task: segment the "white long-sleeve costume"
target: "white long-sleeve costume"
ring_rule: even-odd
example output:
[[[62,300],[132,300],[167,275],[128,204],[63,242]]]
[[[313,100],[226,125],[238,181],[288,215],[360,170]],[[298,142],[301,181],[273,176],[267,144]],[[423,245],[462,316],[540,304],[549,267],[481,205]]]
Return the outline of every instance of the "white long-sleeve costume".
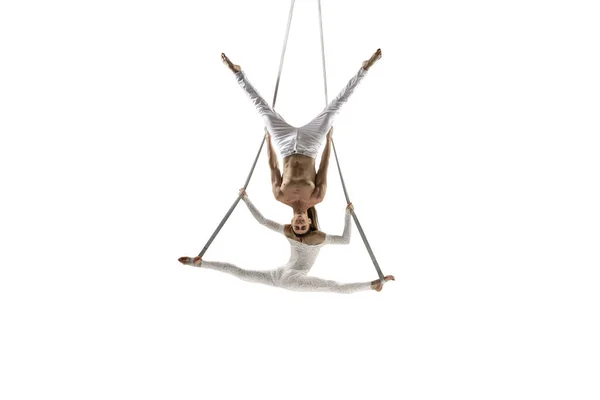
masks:
[[[276,269],[260,271],[254,270],[246,270],[229,263],[202,260],[201,268],[208,268],[228,273],[246,281],[259,283],[296,291],[314,291],[344,293],[351,293],[371,289],[371,282],[353,283],[344,283],[307,276],[317,257],[322,246],[326,244],[349,244],[351,234],[351,216],[349,210],[346,210],[344,231],[342,235],[326,235],[323,243],[316,245],[308,245],[286,237],[290,243],[291,253],[289,261],[283,266]],[[284,234],[284,226],[264,217],[245,195],[243,199],[254,217],[258,222],[276,232]]]

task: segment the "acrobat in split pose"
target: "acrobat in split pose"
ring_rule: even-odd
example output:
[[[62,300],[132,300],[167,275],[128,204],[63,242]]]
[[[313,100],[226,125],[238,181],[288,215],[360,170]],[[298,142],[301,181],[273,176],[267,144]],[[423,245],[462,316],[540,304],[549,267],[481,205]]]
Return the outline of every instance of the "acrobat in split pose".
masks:
[[[381,292],[383,285],[379,279],[370,282],[352,283],[344,283],[307,276],[324,244],[349,244],[351,234],[351,217],[350,213],[351,203],[346,209],[344,230],[342,236],[325,234],[318,229],[318,221],[313,219],[308,233],[299,238],[293,234],[291,225],[282,225],[265,218],[250,201],[242,189],[243,199],[252,214],[258,222],[276,232],[284,234],[290,243],[291,253],[289,261],[283,266],[276,269],[260,271],[254,270],[246,270],[229,263],[203,260],[199,257],[182,257],[178,259],[182,264],[212,269],[231,274],[245,281],[254,282],[296,291],[314,291],[344,293],[352,293],[370,289]],[[392,275],[385,276],[385,281],[395,280]]]
[[[325,195],[327,186],[327,173],[331,148],[332,125],[335,117],[370,68],[383,55],[379,48],[368,60],[364,61],[358,72],[334,100],[309,123],[301,127],[294,127],[289,124],[270,106],[250,83],[239,65],[234,65],[226,55],[222,53],[222,60],[234,73],[239,84],[246,92],[263,118],[267,129],[268,158],[271,174],[273,194],[277,200],[293,208],[292,231],[297,235],[307,234],[314,214],[316,218],[314,206],[322,201]],[[315,168],[315,160],[321,145],[327,135],[327,142],[323,151],[318,173]],[[283,159],[283,174],[281,173],[276,155],[271,142],[271,137],[277,146]]]

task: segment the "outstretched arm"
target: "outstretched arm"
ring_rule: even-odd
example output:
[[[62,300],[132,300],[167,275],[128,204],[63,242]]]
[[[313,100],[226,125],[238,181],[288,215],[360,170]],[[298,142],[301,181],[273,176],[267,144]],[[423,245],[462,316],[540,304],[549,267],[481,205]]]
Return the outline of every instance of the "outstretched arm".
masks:
[[[318,202],[322,201],[325,196],[327,188],[327,180],[329,161],[331,152],[333,128],[332,127],[327,135],[327,141],[321,157],[320,165],[316,176],[315,185],[315,189],[314,196]]]
[[[248,197],[244,190],[242,197],[242,199],[246,204],[249,210],[256,220],[261,224],[274,231],[278,233],[283,233],[284,227],[283,225],[271,220],[265,218],[251,202]]]
[[[272,190],[274,197],[278,200],[280,199],[282,194],[281,192],[282,176],[279,167],[276,153],[272,145],[271,138],[268,130],[265,135],[266,137],[268,158],[269,166],[271,173]]]
[[[346,244],[350,243],[351,235],[351,209],[353,209],[352,203],[349,203],[346,209],[345,218],[345,223],[343,232],[341,236],[337,235],[330,235],[326,234],[324,244]]]

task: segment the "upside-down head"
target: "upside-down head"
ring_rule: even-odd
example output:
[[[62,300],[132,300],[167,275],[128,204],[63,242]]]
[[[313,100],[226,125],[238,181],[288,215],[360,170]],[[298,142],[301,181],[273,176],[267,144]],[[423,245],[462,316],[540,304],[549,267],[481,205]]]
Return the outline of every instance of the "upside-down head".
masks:
[[[314,206],[303,212],[296,212],[293,217],[291,222],[291,226],[292,230],[296,236],[301,236],[305,235],[311,231],[315,231],[319,230],[318,221],[316,210]]]

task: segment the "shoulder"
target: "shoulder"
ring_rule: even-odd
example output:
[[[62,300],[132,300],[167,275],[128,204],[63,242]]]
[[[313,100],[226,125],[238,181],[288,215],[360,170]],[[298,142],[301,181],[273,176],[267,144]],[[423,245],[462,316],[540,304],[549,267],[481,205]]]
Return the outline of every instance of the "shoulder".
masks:
[[[326,235],[324,232],[318,231],[313,231],[308,238],[309,244],[313,245],[317,245],[321,244],[325,241]]]
[[[315,237],[320,239],[324,240],[327,234],[321,231],[314,231],[313,234]]]

